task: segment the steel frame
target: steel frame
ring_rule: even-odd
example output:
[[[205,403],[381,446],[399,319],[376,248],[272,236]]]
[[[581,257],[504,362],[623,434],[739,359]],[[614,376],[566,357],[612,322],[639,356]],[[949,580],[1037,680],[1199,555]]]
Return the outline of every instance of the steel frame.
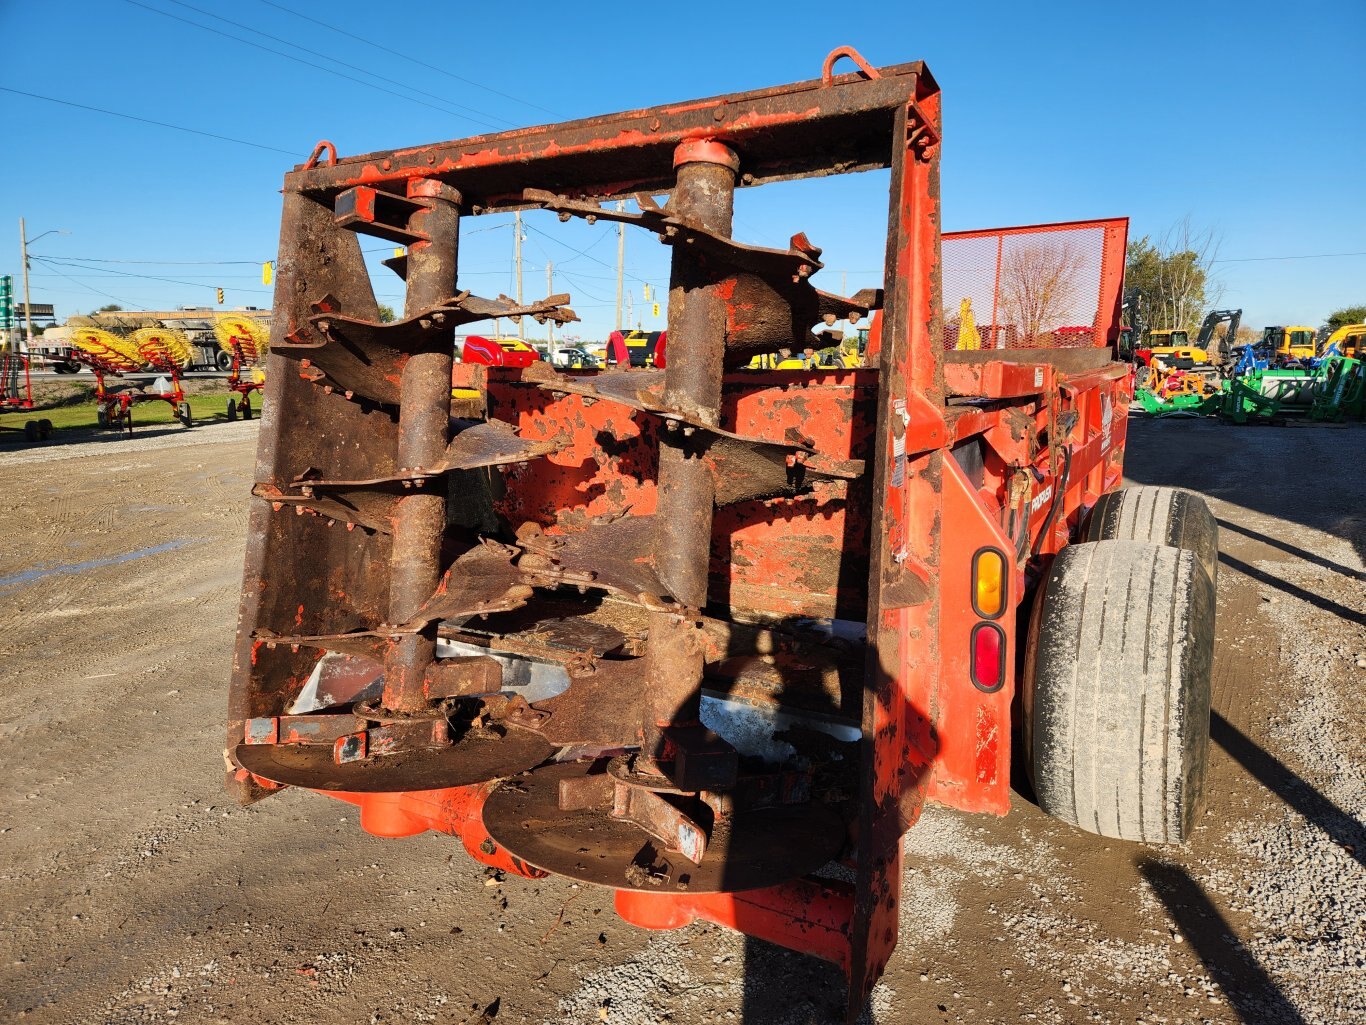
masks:
[[[739,545],[746,531],[797,539],[785,565],[752,568],[721,606],[786,602],[788,611],[833,616],[850,600],[847,565],[866,566],[864,666],[838,702],[862,733],[848,802],[852,883],[809,877],[740,893],[617,893],[618,913],[645,928],[674,928],[701,916],[839,964],[849,976],[848,1018],[861,1011],[897,940],[902,838],[928,799],[1000,814],[1007,805],[1012,672],[990,693],[972,685],[967,667],[973,553],[993,546],[1010,565],[1011,612],[999,619],[1005,667],[1015,666],[1015,610],[1038,563],[1060,548],[1090,504],[1119,480],[1127,372],[1099,352],[944,355],[939,280],[939,87],[921,62],[874,70],[843,48],[828,58],[822,80],[342,160],[327,143],[287,176],[266,397],[229,708],[230,783],[245,802],[279,787],[242,764],[252,750],[279,744],[320,649],[384,661],[385,691],[358,743],[403,715],[429,716],[441,696],[478,694],[466,671],[431,655],[439,621],[523,605],[534,587],[597,587],[641,604],[651,623],[644,659],[656,700],[643,708],[638,672],[622,675],[607,661],[568,663],[573,700],[487,706],[506,731],[534,730],[553,743],[617,743],[632,728],[646,760],[681,774],[678,751],[722,781],[735,770],[676,737],[696,722],[695,686],[746,626],[716,607],[717,531]],[[456,324],[514,308],[457,292],[455,230],[460,217],[533,206],[612,220],[609,209],[585,205],[634,194],[642,201],[632,223],[685,241],[705,257],[675,257],[668,369],[553,378],[501,368],[455,368],[455,382],[480,387],[491,415],[520,427],[494,458],[485,439],[460,462],[445,435],[452,379],[450,334]],[[881,295],[844,298],[796,288],[819,266],[818,251],[798,235],[787,254],[730,243],[728,200],[731,189],[876,168],[891,169],[885,281]],[[363,825],[387,836],[433,828],[458,835],[474,858],[527,876],[538,873],[488,834],[482,809],[498,793],[484,777],[464,785],[404,785],[364,794],[341,783],[320,789],[361,806]],[[801,373],[802,396],[790,395],[794,374],[721,374],[821,312],[866,312],[881,307],[877,370]],[[499,549],[452,554],[441,546],[449,509],[430,483],[451,471],[509,463],[500,510],[517,529],[515,573],[502,577]],[[743,512],[768,495],[765,461],[845,495],[826,534],[813,531],[796,501],[788,519],[746,525]],[[384,329],[352,228],[409,243],[405,322]],[[613,564],[631,525],[645,522],[633,500],[689,536],[668,560],[647,533],[639,559]],[[792,276],[758,298],[698,270],[708,259]],[[804,555],[833,548],[844,560],[806,596],[789,584]],[[563,319],[565,297],[552,297],[521,312]],[[804,402],[828,393],[837,413],[814,419]],[[596,537],[594,523],[615,531],[608,547],[575,554]],[[657,453],[651,467],[624,468],[635,446]],[[565,467],[598,464],[602,489]],[[659,435],[712,438],[702,453]],[[835,77],[833,62],[852,55],[861,71]],[[649,194],[673,192],[669,208],[651,207]],[[660,431],[638,429],[640,413]]]

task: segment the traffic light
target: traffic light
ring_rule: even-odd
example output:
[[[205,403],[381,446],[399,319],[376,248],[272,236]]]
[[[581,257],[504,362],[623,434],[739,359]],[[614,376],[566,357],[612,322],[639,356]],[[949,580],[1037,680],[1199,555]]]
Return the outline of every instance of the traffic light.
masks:
[[[658,318],[660,315],[660,306],[657,302],[652,304],[652,313],[653,317]]]
[[[267,261],[262,264],[262,283],[265,285],[272,285],[274,265],[273,261]]]
[[[224,291],[221,287],[216,289],[216,298],[217,304],[221,305],[224,304]]]

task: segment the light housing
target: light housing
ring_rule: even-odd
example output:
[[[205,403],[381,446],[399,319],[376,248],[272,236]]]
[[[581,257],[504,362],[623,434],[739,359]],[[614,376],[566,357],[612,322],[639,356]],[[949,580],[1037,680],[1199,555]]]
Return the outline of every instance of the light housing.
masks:
[[[1004,552],[989,546],[980,549],[973,555],[972,568],[971,600],[974,612],[984,619],[997,619],[1004,613],[1007,604],[1008,576]]]
[[[1001,689],[1005,681],[1005,665],[1006,637],[1000,626],[991,622],[981,622],[974,627],[970,639],[970,674],[973,684],[981,691],[993,693]]]

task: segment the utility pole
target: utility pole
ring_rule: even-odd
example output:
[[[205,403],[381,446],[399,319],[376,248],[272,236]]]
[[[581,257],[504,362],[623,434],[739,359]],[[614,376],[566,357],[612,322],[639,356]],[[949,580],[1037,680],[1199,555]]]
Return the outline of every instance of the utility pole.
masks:
[[[520,307],[523,303],[522,248],[522,224],[520,211],[516,211],[514,224],[515,236],[515,246],[514,250],[516,287],[516,302]],[[517,319],[517,333],[519,338],[524,338],[524,328],[523,319],[520,315]]]
[[[619,332],[622,328],[623,287],[624,271],[625,231],[625,222],[619,222],[618,229],[616,300],[615,327]],[[618,211],[625,211],[625,201],[619,201],[617,205]]]
[[[34,340],[29,282],[29,263],[27,251],[27,242],[25,220],[22,216],[20,220],[21,244],[21,258],[26,328],[26,342],[25,351],[32,352]]]
[[[552,318],[547,318],[546,322],[549,334],[548,349],[551,355],[555,354],[554,322]],[[553,284],[553,262],[548,261],[546,266],[547,296],[554,295]]]

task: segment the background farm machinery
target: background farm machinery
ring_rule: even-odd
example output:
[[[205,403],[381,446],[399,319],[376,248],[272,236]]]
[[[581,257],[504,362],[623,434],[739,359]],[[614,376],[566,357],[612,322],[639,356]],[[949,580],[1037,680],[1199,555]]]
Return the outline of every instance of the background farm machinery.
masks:
[[[0,413],[20,412],[31,413],[39,411],[42,407],[36,405],[33,399],[28,357],[14,350],[13,345],[0,345]],[[49,439],[52,431],[52,423],[48,418],[29,417],[20,428],[0,424],[0,431],[22,431],[26,441],[39,441]]]
[[[1366,381],[1361,360],[1343,353],[1343,344],[1337,340],[1315,355],[1312,346],[1291,352],[1287,338],[1301,339],[1307,328],[1288,334],[1286,328],[1268,328],[1260,342],[1226,347],[1217,375],[1194,363],[1182,353],[1150,354],[1148,364],[1139,366],[1135,378],[1135,398],[1146,413],[1156,416],[1191,416],[1216,415],[1229,424],[1278,423],[1294,417],[1311,422],[1339,422],[1363,417],[1362,394]],[[1242,311],[1214,311],[1205,321],[1206,328],[1221,319],[1228,319],[1233,330]]]
[[[1109,357],[1116,339],[1127,221],[988,231],[940,242],[940,90],[922,63],[875,69],[844,48],[829,55],[818,81],[339,161],[327,143],[287,176],[269,372],[228,711],[229,785],[244,803],[294,785],[358,805],[365,830],[394,838],[434,829],[457,837],[472,858],[523,878],[553,873],[615,889],[618,914],[644,928],[676,928],[701,917],[831,961],[847,973],[849,1020],[861,1011],[897,940],[902,837],[928,801],[999,815],[1008,808],[1017,665],[1027,664],[1025,708],[1047,705],[1050,651],[1079,651],[1067,614],[1026,615],[1043,579],[1061,595],[1086,574],[1084,560],[1138,559],[1183,589],[1155,603],[1189,638],[1190,666],[1159,672],[1160,680],[1209,680],[1213,521],[1203,512],[1200,556],[1126,533],[1134,516],[1092,516],[1120,483],[1130,370]],[[462,218],[516,208],[625,223],[672,247],[666,366],[579,371],[453,363],[454,331],[477,320],[522,316],[572,321],[567,295],[525,305],[476,297],[456,284]],[[730,235],[738,189],[876,168],[890,168],[885,287],[845,297],[814,288],[822,253],[801,233],[784,250],[745,245]],[[1016,320],[1019,348],[947,352],[942,287],[1005,322],[1004,276],[1058,258],[1087,269],[1078,307]],[[1044,809],[1112,836],[1178,841],[1189,827],[1203,769],[1190,763],[1176,803],[1158,793],[1095,808],[1038,772]],[[744,370],[756,355],[818,346],[813,325],[873,315],[864,368]],[[403,315],[382,323],[358,235],[407,245]],[[1197,689],[1174,756],[1201,759],[1208,736]],[[480,395],[484,420],[452,420],[452,384]],[[1035,752],[1059,744],[1040,715]],[[842,55],[858,63],[858,74],[832,73]]]
[[[100,427],[131,432],[133,427],[132,407],[139,403],[158,401],[169,403],[183,426],[192,426],[191,409],[182,389],[180,374],[192,357],[191,347],[179,331],[161,328],[146,328],[136,331],[130,336],[122,336],[94,327],[78,327],[71,335],[71,359],[91,368],[96,378],[97,417]],[[128,387],[111,387],[110,380],[149,369],[165,376],[159,379],[154,390]]]
[[[215,319],[214,333],[223,351],[232,357],[227,387],[238,396],[227,401],[227,420],[236,421],[239,415],[246,421],[253,417],[251,394],[263,391],[265,378],[264,363],[268,350],[268,332],[258,321],[243,316],[229,315]]]
[[[1280,423],[1295,419],[1310,422],[1339,422],[1363,418],[1363,393],[1366,389],[1366,371],[1361,360],[1331,354],[1290,364],[1275,364],[1256,346],[1238,346],[1232,352],[1219,378],[1167,366],[1157,359],[1142,383],[1135,386],[1135,399],[1146,413],[1155,416],[1196,416],[1215,415],[1229,424]]]

